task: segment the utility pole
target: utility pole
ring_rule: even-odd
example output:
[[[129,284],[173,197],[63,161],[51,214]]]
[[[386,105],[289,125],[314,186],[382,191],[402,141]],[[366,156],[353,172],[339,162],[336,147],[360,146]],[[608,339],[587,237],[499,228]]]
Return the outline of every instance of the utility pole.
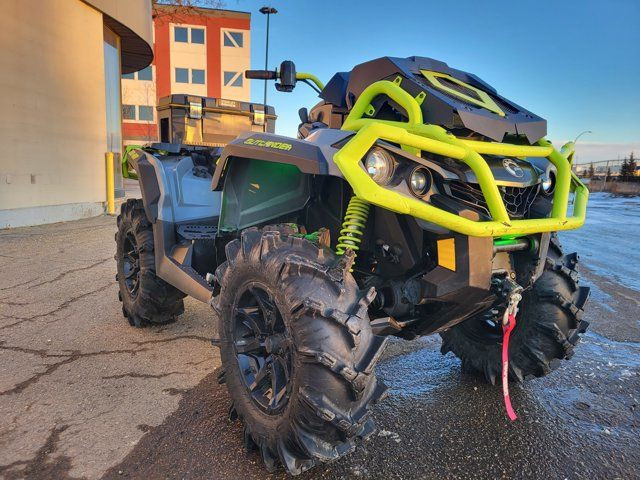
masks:
[[[265,65],[264,69],[268,70],[269,39],[270,19],[270,15],[278,13],[276,9],[272,7],[265,6],[260,9],[259,12],[267,16],[266,40],[265,57]],[[267,109],[267,81],[265,78],[264,85],[264,97],[263,101],[265,116]]]
[[[609,160],[607,160],[606,165],[605,175],[603,185],[601,191],[605,191],[609,172]]]

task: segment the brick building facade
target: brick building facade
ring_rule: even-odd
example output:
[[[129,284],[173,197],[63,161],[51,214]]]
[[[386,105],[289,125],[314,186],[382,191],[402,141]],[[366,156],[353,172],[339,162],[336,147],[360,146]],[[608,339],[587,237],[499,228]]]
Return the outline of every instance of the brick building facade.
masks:
[[[157,4],[154,19],[154,63],[142,71],[122,76],[122,96],[123,144],[134,144],[158,140],[157,118],[155,108],[158,99],[173,94],[187,94],[245,101],[250,100],[250,82],[244,79],[243,71],[250,68],[250,13],[225,10],[198,8],[187,8],[182,10]]]

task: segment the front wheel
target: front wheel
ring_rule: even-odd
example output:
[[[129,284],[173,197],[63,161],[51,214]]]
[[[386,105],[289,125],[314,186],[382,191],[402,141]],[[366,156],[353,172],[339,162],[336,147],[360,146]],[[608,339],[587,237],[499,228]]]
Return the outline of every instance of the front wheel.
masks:
[[[542,377],[559,365],[560,360],[570,358],[580,337],[586,330],[588,323],[581,319],[584,306],[589,294],[589,287],[578,286],[578,274],[576,270],[578,259],[577,254],[563,255],[557,236],[553,235],[550,243],[544,271],[532,288],[524,291],[516,323],[509,346],[509,376],[511,380],[521,381],[530,376]],[[453,352],[462,362],[462,372],[467,373],[480,373],[488,382],[495,383],[500,376],[502,339],[501,326],[493,321],[492,316],[485,313],[473,317],[442,333],[442,353]]]
[[[298,474],[321,462],[333,460],[353,450],[355,438],[368,436],[374,429],[369,410],[372,403],[380,398],[386,388],[375,379],[374,367],[383,350],[385,339],[372,334],[366,310],[376,291],[361,292],[349,271],[349,257],[338,258],[331,250],[317,246],[307,240],[272,229],[250,229],[226,246],[227,260],[215,272],[220,291],[211,303],[218,316],[223,377],[232,400],[231,417],[244,421],[245,445],[249,448],[258,448],[268,469],[273,472],[279,462],[292,474]]]

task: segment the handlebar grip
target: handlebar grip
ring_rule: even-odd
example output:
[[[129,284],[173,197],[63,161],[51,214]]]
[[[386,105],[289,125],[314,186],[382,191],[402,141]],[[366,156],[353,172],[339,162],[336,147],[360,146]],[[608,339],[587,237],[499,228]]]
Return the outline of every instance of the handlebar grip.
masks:
[[[276,71],[260,70],[245,70],[245,78],[250,79],[261,79],[266,80],[277,79],[277,75]]]

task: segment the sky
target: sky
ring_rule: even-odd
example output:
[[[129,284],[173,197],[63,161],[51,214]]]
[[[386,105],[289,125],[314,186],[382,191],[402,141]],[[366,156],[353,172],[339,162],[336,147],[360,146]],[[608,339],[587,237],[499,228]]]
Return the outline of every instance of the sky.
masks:
[[[252,12],[252,68],[264,68],[266,17],[257,12],[262,5],[274,6],[279,13],[271,17],[269,66],[272,70],[283,60],[294,60],[298,70],[316,74],[326,83],[336,71],[349,71],[357,64],[383,56],[426,56],[446,62],[449,66],[474,73],[497,89],[499,93],[546,119],[548,123],[548,138],[558,146],[585,130],[594,132],[581,136],[576,155],[578,163],[626,157],[631,151],[640,154],[640,0],[461,0],[451,1],[411,0],[315,0],[226,0],[225,8]],[[297,112],[300,107],[311,107],[319,100],[314,92],[304,84],[299,84],[293,93],[280,93],[270,84],[268,92],[268,103],[275,106],[278,115],[277,133],[295,136],[299,122]],[[262,102],[263,82],[252,80],[252,101]]]

